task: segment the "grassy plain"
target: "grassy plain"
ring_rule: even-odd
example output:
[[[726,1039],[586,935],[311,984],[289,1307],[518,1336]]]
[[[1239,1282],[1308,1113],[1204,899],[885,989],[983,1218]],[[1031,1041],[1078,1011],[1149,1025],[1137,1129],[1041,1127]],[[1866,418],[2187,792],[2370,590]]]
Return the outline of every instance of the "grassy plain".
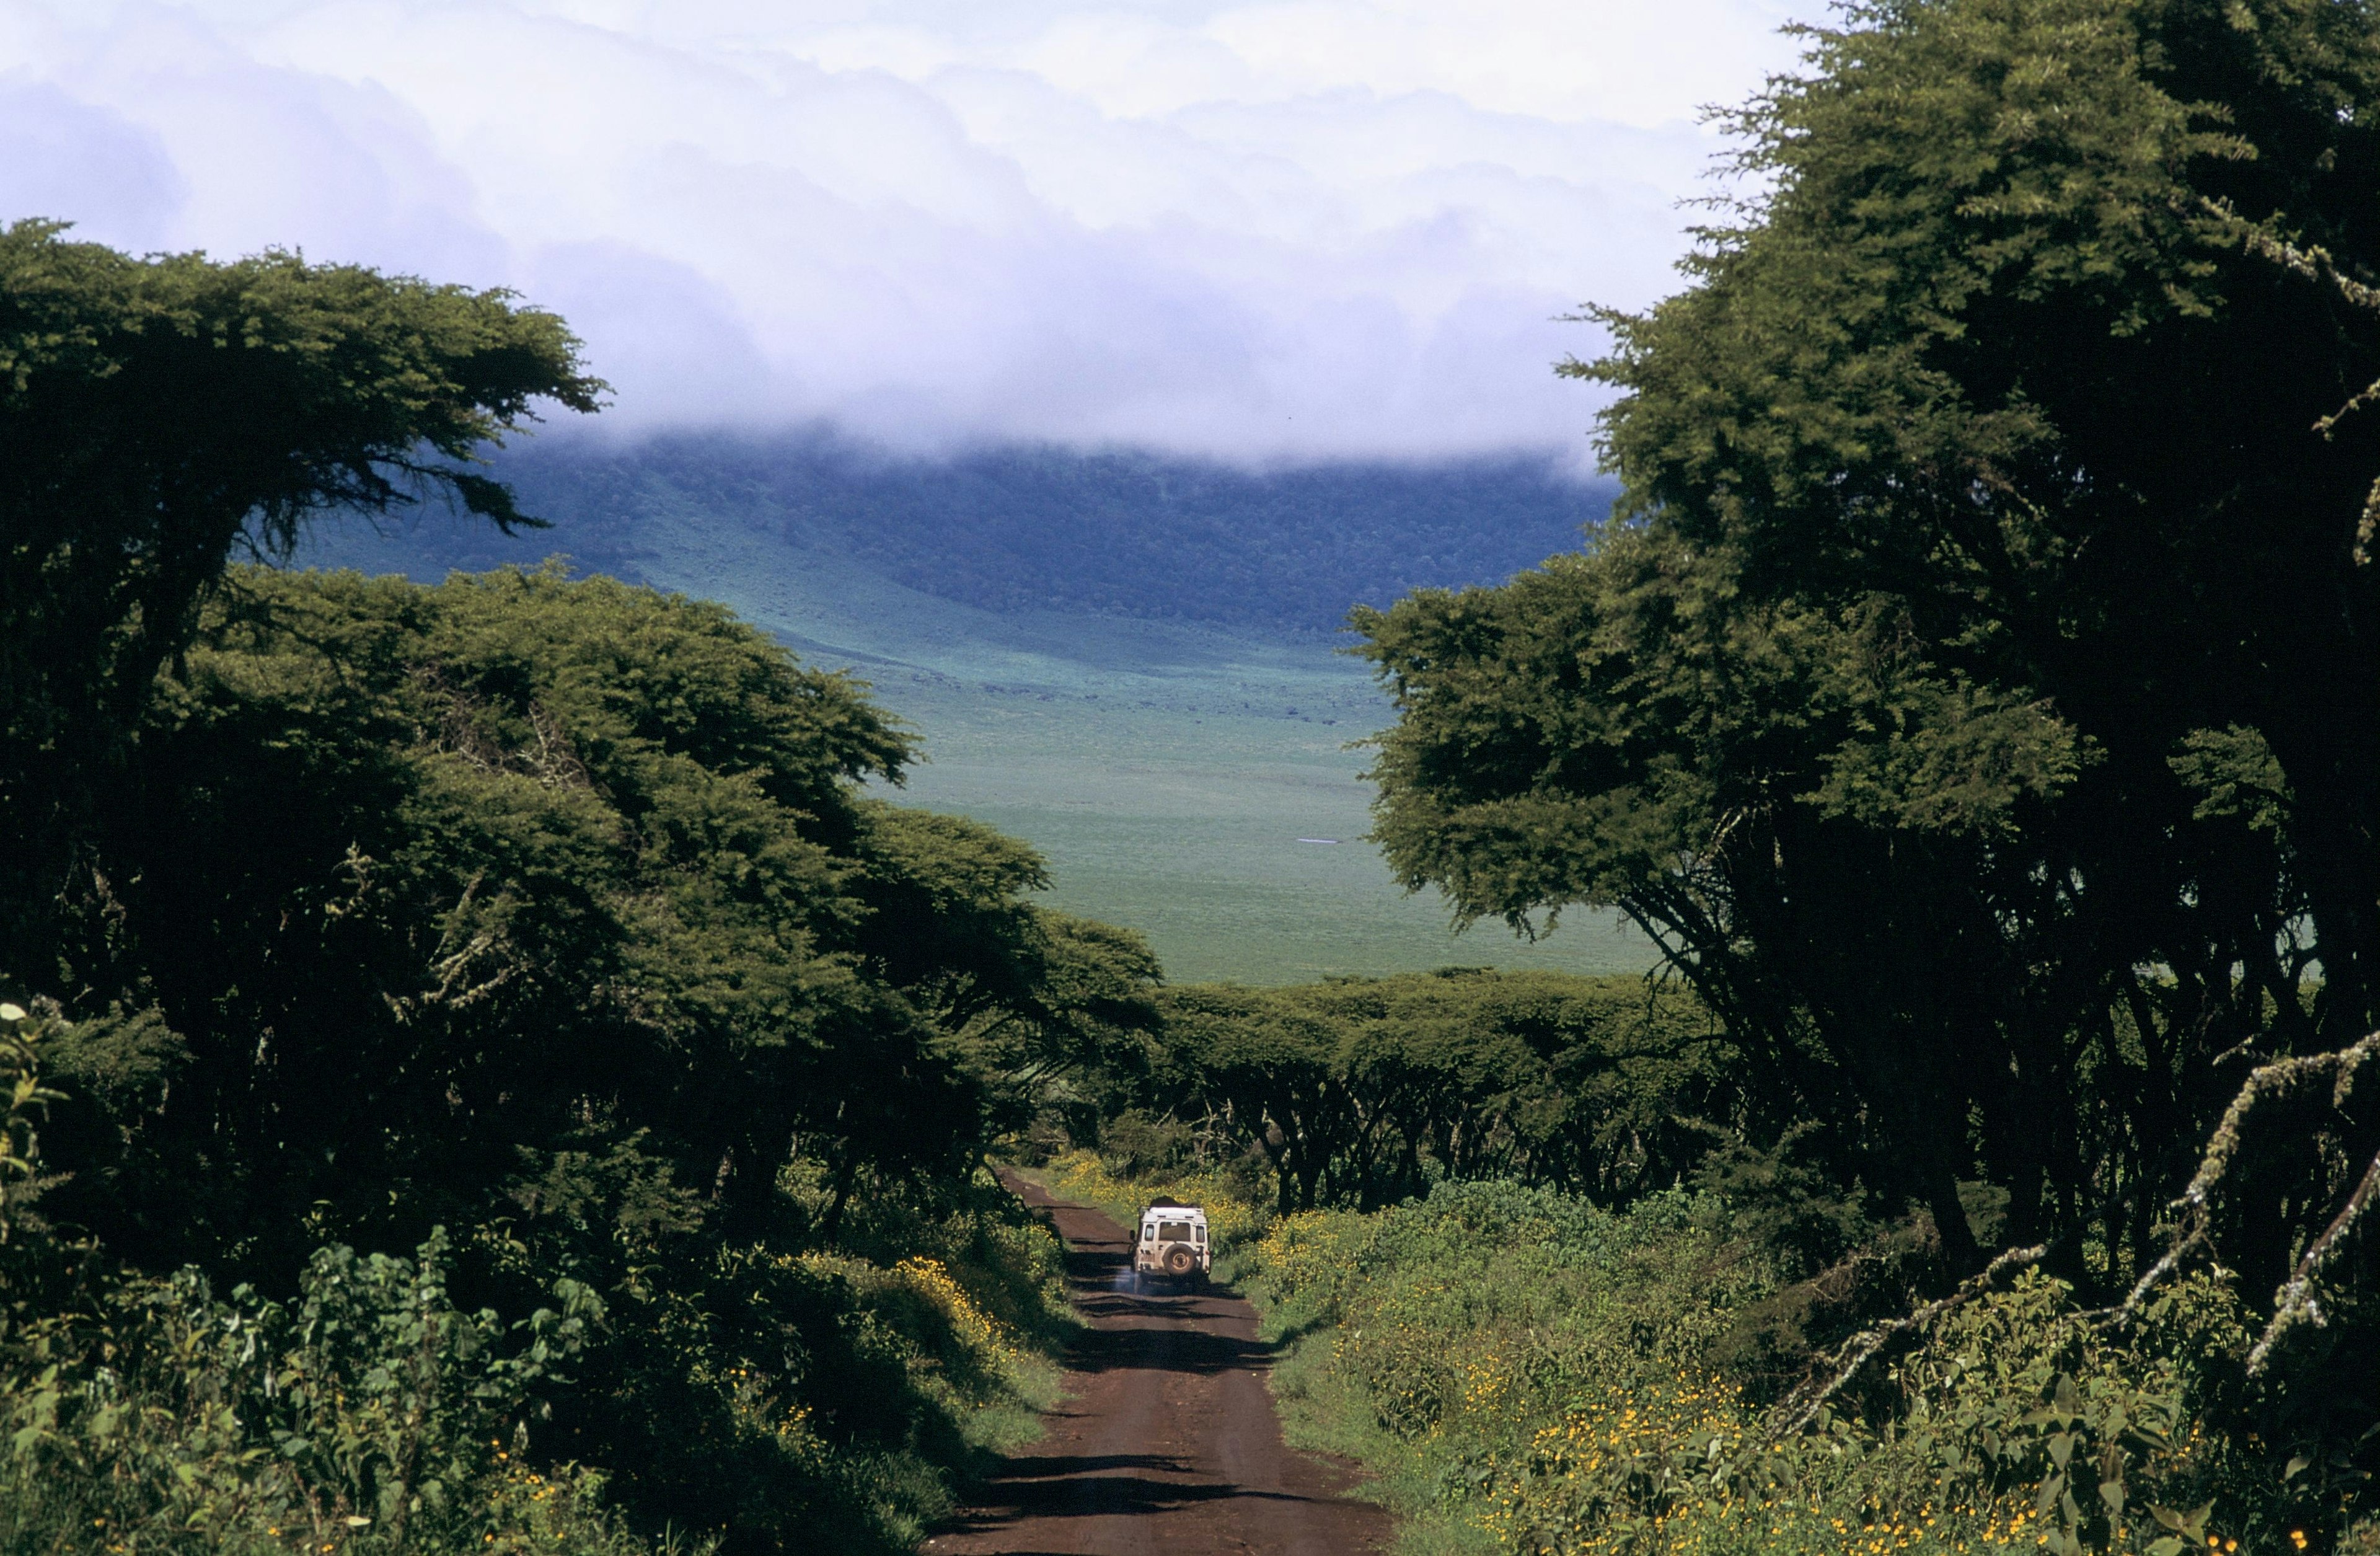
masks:
[[[1574,915],[1536,944],[1490,923],[1456,935],[1436,898],[1406,896],[1369,844],[1365,752],[1348,746],[1390,720],[1386,698],[1330,635],[1258,632],[1082,612],[991,612],[908,589],[849,553],[788,539],[784,529],[690,502],[648,501],[598,527],[557,512],[553,529],[510,541],[435,515],[385,535],[357,523],[324,532],[305,562],[435,578],[447,570],[575,553],[636,580],[724,602],[822,667],[849,667],[917,733],[926,759],[894,799],[976,817],[1032,843],[1050,864],[1052,906],[1141,930],[1176,980],[1289,983],[1336,974],[1378,975],[1457,965],[1607,973],[1643,970],[1655,960],[1644,938],[1609,915]]]

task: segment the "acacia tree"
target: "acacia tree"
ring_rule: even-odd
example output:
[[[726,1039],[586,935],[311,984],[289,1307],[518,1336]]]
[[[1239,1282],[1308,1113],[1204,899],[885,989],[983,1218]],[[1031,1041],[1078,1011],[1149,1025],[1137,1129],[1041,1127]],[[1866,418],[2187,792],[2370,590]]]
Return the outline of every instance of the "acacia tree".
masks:
[[[604,386],[581,370],[579,345],[558,318],[498,291],[478,291],[273,253],[223,264],[195,253],[135,258],[100,245],[67,241],[62,223],[23,220],[0,231],[0,824],[17,843],[0,900],[0,964],[27,970],[46,961],[40,941],[92,806],[102,802],[160,670],[190,642],[200,607],[237,546],[286,555],[310,518],[334,507],[379,512],[440,493],[504,528],[529,523],[504,486],[468,468],[476,450],[523,426],[540,399],[592,412]]]
[[[2337,1047],[2380,1022],[2380,590],[2368,558],[2380,456],[2380,316],[2370,308],[2380,236],[2380,32],[2369,6],[2328,0],[1891,0],[1809,36],[1807,67],[1734,115],[1741,168],[1760,189],[1688,261],[1689,288],[1640,317],[1606,312],[1613,351],[1566,371],[1619,387],[1601,436],[1625,496],[1585,549],[1496,590],[1424,594],[1358,620],[1402,711],[1379,755],[1378,838],[1406,884],[1443,886],[1462,914],[1526,921],[1572,903],[1619,904],[1657,936],[1778,1084],[1831,1128],[1845,1166],[1929,1210],[1954,1263],[1978,1261],[1963,1184],[1985,1177],[2005,1191],[2010,1240],[2062,1239],[2055,1258],[2087,1280],[2086,1237],[2108,1252],[2096,1279],[2151,1250],[2155,1215],[2234,1086],[2226,1055]],[[2284,1253],[2289,1218],[2270,1217],[2265,1258]],[[2277,1191],[2303,1206],[2327,1195],[2311,1180]]]
[[[1735,1123],[1740,1100],[1728,1079],[1731,1052],[1707,1014],[1680,991],[1622,980],[1447,968],[1434,974],[1334,980],[1281,990],[1193,985],[1160,991],[1160,1054],[1139,1083],[1140,1101],[1184,1121],[1202,1113],[1209,1138],[1261,1155],[1275,1173],[1281,1213],[1329,1205],[1374,1210],[1427,1191],[1432,1181],[1501,1177],[1560,1187],[1615,1205],[1677,1180],[1694,1163],[1712,1122]]]

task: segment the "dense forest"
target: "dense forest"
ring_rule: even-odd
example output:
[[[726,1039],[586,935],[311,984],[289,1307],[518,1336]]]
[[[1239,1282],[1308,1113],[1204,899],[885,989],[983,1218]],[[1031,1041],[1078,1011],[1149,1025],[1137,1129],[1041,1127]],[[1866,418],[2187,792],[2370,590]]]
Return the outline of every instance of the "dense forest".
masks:
[[[14,1550],[904,1550],[970,1461],[1027,1422],[1062,1315],[1052,1241],[979,1173],[984,1146],[1030,1110],[1031,1089],[1146,1027],[1155,966],[1133,936],[1036,907],[1039,861],[985,828],[865,797],[861,781],[898,779],[911,744],[844,678],[812,672],[720,609],[598,578],[512,571],[422,585],[230,565],[236,547],[283,551],[326,507],[392,506],[441,488],[499,527],[524,522],[512,493],[458,461],[545,401],[584,410],[599,394],[559,322],[506,299],[296,261],[132,260],[27,224],[0,237],[11,383],[0,404],[8,536],[1,793],[10,840],[0,1026],[10,1091],[0,1204],[0,1376],[9,1431],[0,1548]]]
[[[1495,590],[1426,593],[1361,619],[1403,714],[1380,756],[1382,843],[1407,880],[1443,886],[1464,912],[1520,918],[1582,901],[1622,905],[1828,1136],[1840,1166],[1927,1209],[1960,1269],[1987,1260],[1959,1211],[1964,1179],[2004,1192],[2009,1237],[2104,1294],[2163,1253],[2162,1218],[2251,1064],[2343,1050],[2380,1027],[2380,577],[2370,557],[2380,424],[2363,406],[2380,365],[2380,301],[2362,276],[2380,161],[2380,34],[2355,6],[2279,7],[2252,29],[2180,5],[2136,11],[1912,6],[1814,44],[1820,73],[1746,110],[1743,157],[1777,187],[1747,225],[1714,235],[1691,289],[1641,318],[1617,318],[1614,354],[1575,369],[1622,389],[1603,427],[1626,496],[1591,547]],[[2209,1205],[2238,1263],[2277,1284],[2337,1167],[2313,1157]],[[2338,1149],[2369,1161],[2368,1122],[2357,1119]],[[2058,135],[2032,135],[2023,115],[2056,115]]]
[[[1679,296],[1609,326],[1602,436],[1620,504],[1585,536],[1542,471],[1488,466],[1351,526],[1379,472],[1257,476],[1026,452],[907,467],[820,446],[662,444],[604,456],[469,462],[539,415],[602,400],[563,322],[514,299],[296,259],[128,258],[31,223],[0,235],[0,1551],[733,1552],[908,1550],[1050,1398],[1066,1326],[1054,1239],[985,1170],[1003,1161],[1120,1211],[1162,1189],[1206,1203],[1229,1277],[1265,1312],[1292,1433],[1366,1464],[1418,1552],[2380,1552],[2380,17],[2350,0],[1904,0],[1853,10],[1730,122],[1746,194],[1703,232]],[[1378,842],[1406,883],[1525,930],[1580,905],[1617,906],[1663,948],[1657,977],[1607,981],[1463,970],[1281,989],[1172,986],[1135,935],[1040,907],[1041,861],[982,825],[883,802],[917,746],[863,694],[711,605],[552,565],[418,582],[277,569],[321,516],[444,500],[504,534],[557,503],[618,516],[665,502],[880,553],[920,590],[1003,610],[1070,607],[1320,628],[1349,602],[1398,720],[1377,744]]]
[[[1494,583],[1579,542],[1582,528],[1609,506],[1609,485],[1576,481],[1540,458],[1511,457],[1413,467],[1342,465],[1257,471],[1141,453],[1009,447],[902,459],[819,435],[770,438],[676,434],[614,445],[582,437],[527,444],[495,467],[528,506],[567,526],[561,537],[578,564],[633,579],[649,547],[644,523],[658,513],[698,512],[706,525],[737,526],[802,551],[831,551],[916,591],[994,612],[1079,612],[1206,623],[1268,636],[1336,633],[1354,604],[1386,605],[1416,587]],[[457,565],[484,565],[485,543],[464,532],[438,536]]]

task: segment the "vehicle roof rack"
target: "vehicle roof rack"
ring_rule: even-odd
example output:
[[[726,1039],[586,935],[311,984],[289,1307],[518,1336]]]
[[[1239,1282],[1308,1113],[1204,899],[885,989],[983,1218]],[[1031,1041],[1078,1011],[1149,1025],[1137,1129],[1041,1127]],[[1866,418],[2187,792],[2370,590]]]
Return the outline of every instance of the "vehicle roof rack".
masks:
[[[1196,1205],[1163,1196],[1160,1196],[1150,1199],[1148,1203],[1148,1209],[1198,1209]]]

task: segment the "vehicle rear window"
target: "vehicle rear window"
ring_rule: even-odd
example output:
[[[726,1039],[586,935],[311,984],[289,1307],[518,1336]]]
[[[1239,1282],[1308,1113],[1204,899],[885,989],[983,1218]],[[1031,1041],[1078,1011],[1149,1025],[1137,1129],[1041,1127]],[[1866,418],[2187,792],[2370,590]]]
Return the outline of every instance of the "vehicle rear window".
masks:
[[[1191,1223],[1184,1222],[1170,1222],[1159,1223],[1158,1237],[1160,1241],[1191,1241]]]

